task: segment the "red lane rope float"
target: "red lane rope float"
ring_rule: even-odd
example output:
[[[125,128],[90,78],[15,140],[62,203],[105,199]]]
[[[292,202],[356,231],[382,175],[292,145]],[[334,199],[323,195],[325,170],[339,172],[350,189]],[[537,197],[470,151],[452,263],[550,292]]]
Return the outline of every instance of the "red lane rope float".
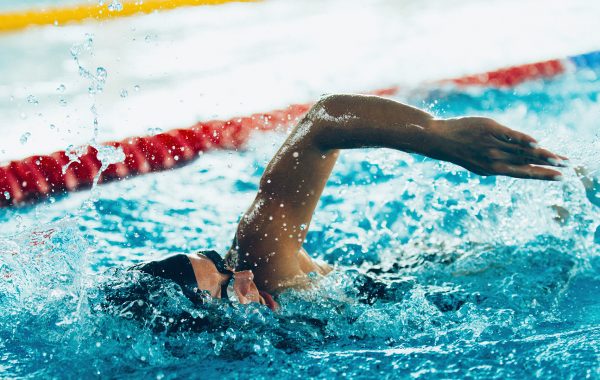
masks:
[[[450,82],[459,85],[480,85],[500,87],[511,87],[530,80],[548,78],[556,76],[562,73],[566,70],[562,60],[550,60],[547,61],[511,67],[497,70],[476,75],[468,76],[450,80]]]
[[[218,120],[199,123],[188,129],[175,129],[152,136],[127,138],[117,142],[110,142],[103,144],[123,149],[125,156],[124,162],[109,165],[99,178],[99,183],[105,183],[151,172],[164,170],[183,165],[197,158],[199,153],[213,149],[238,149],[247,139],[252,130],[270,130],[279,127],[287,128],[294,123],[308,111],[311,104],[290,105],[285,109],[222,121]],[[90,188],[101,167],[101,163],[97,157],[97,149],[88,146],[87,152],[79,157],[78,161],[72,162],[63,150],[47,155],[35,155],[0,167],[0,207],[18,205],[67,192]]]
[[[105,183],[151,172],[165,170],[183,165],[195,159],[200,152],[215,149],[235,149],[243,145],[252,130],[270,130],[280,126],[286,128],[293,124],[309,110],[312,104],[296,104],[281,110],[223,121],[218,120],[199,123],[188,129],[176,129],[152,136],[127,138],[117,142],[109,142],[104,145],[122,148],[125,155],[125,162],[109,165],[99,178],[99,183]],[[0,207],[24,204],[54,195],[88,188],[92,186],[94,179],[101,167],[101,163],[96,156],[98,150],[89,146],[87,152],[79,157],[78,162],[72,162],[63,150],[45,156],[35,155],[0,167]],[[480,85],[502,87],[510,87],[528,80],[548,78],[561,74],[567,69],[561,59],[522,65],[439,82],[460,85]],[[371,94],[383,96],[392,95],[398,92],[398,86],[372,91]],[[63,174],[63,168],[68,165]]]

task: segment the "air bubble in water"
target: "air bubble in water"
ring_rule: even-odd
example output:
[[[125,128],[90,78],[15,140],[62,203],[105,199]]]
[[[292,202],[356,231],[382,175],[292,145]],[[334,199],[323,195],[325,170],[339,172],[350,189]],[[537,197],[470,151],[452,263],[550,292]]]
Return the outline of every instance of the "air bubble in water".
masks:
[[[31,135],[31,133],[29,132],[25,132],[20,138],[20,143],[24,145],[25,144],[26,144],[28,140]]]
[[[306,231],[307,225],[305,224],[301,224],[300,226],[300,230],[304,231],[305,229]]]
[[[126,98],[128,95],[128,91],[126,89],[122,89],[120,93],[120,97],[122,98]]]
[[[8,200],[11,198],[10,193],[7,191],[5,191],[3,195],[4,195],[4,197]]]
[[[57,88],[56,91],[60,93],[64,93],[66,89],[66,86],[64,84],[60,84]]]
[[[28,95],[26,99],[28,103],[33,104],[39,104],[39,101],[36,96],[32,95]]]
[[[135,85],[134,87],[134,91],[138,92],[140,91],[140,87],[139,85]]]
[[[59,102],[60,106],[61,106],[65,107],[67,104],[67,102],[65,98],[63,97],[62,96],[59,100]]]

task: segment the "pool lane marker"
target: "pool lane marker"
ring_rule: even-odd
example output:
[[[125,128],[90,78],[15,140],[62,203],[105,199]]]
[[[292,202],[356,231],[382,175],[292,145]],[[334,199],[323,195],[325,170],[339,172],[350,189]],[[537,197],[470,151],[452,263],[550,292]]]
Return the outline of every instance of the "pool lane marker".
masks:
[[[568,60],[578,69],[587,69],[600,68],[600,51],[595,51],[587,53],[568,57]]]
[[[460,86],[482,85],[496,87],[512,87],[524,82],[537,79],[552,78],[565,72],[566,68],[562,60],[550,60],[541,62],[511,67],[497,70],[480,74],[467,76],[450,80],[450,82]]]
[[[109,6],[112,0],[104,0],[103,5],[98,2],[94,4],[84,4],[60,7],[53,7],[38,9],[29,9],[0,13],[0,32],[11,32],[21,30],[31,26],[55,25],[56,26],[93,19],[97,21],[131,16],[139,14],[145,14],[189,6],[196,6],[217,5],[235,2],[257,2],[261,0],[143,0],[133,1],[129,0],[121,1],[121,9],[110,10]]]
[[[196,159],[203,152],[216,149],[237,149],[242,147],[252,131],[266,131],[278,128],[285,129],[293,125],[308,112],[313,103],[291,105],[283,109],[223,121],[219,120],[200,122],[189,128],[172,130],[152,136],[126,138],[125,140],[105,143],[105,145],[122,148],[126,158],[124,162],[109,165],[99,178],[99,184],[125,179],[142,174],[170,169],[184,165]],[[26,204],[68,192],[90,188],[101,167],[101,162],[96,158],[97,150],[89,146],[86,153],[79,157],[79,162],[71,162],[64,150],[47,155],[36,155],[20,160],[12,161],[4,166],[0,166],[0,207],[4,207]],[[459,86],[478,86],[511,87],[529,80],[546,79],[554,77],[571,69],[576,70],[600,68],[600,51],[570,57],[563,60],[553,60],[505,68],[480,74],[436,82],[440,84],[449,83]],[[383,97],[398,93],[399,87],[392,87],[369,92]],[[68,165],[63,174],[63,168]]]

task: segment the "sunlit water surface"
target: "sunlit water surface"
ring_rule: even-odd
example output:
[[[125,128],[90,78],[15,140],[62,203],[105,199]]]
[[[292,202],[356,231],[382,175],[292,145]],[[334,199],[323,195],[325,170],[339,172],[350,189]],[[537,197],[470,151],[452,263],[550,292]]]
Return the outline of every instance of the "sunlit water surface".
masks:
[[[204,248],[226,251],[239,217],[253,197],[264,166],[286,135],[282,132],[255,136],[244,151],[207,153],[189,167],[103,186],[95,191],[71,195],[35,207],[0,211],[0,275],[0,344],[2,376],[74,378],[106,377],[206,378],[219,375],[235,378],[348,378],[599,378],[600,316],[600,231],[599,199],[585,189],[571,169],[566,169],[564,182],[550,183],[474,176],[457,167],[412,155],[384,150],[344,151],[319,205],[305,246],[313,255],[339,267],[311,291],[289,291],[278,297],[283,309],[275,314],[264,307],[217,304],[194,310],[179,291],[166,283],[158,287],[153,317],[143,323],[130,319],[126,309],[103,311],[96,306],[103,295],[102,285],[128,282],[128,274],[115,270],[143,260]],[[507,90],[451,88],[400,95],[399,99],[430,110],[442,117],[481,113],[538,137],[542,144],[570,157],[573,165],[583,165],[593,177],[600,166],[598,126],[600,82],[594,72],[583,72],[547,83],[531,83]],[[386,285],[372,305],[357,295],[353,283],[360,272]],[[213,326],[207,331],[163,331],[183,313],[205,317]]]

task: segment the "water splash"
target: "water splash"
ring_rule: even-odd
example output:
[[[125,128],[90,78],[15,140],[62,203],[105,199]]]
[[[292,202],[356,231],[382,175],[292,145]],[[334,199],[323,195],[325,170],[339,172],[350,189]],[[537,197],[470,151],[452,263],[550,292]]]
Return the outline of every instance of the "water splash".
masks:
[[[97,138],[99,131],[99,117],[98,110],[96,106],[95,95],[102,92],[105,86],[108,74],[106,69],[102,67],[97,67],[94,74],[82,65],[80,60],[82,53],[87,53],[91,55],[93,52],[93,34],[86,34],[85,40],[81,43],[73,45],[71,49],[71,55],[78,66],[80,76],[89,81],[88,93],[92,95],[93,101],[90,107],[90,111],[93,117],[92,126],[92,137],[87,145],[77,146],[69,146],[66,150],[66,154],[70,161],[62,168],[64,174],[69,166],[75,162],[80,162],[80,157],[88,152],[88,147],[96,148],[97,154],[97,158],[101,163],[101,167],[94,178],[91,196],[85,204],[88,205],[92,202],[99,179],[103,171],[107,169],[110,164],[121,162],[125,159],[122,149],[104,145],[97,143]],[[118,1],[114,1],[109,7],[122,7]],[[57,90],[62,93],[66,90],[65,86],[61,84]]]
[[[96,188],[99,179],[101,174],[107,169],[109,165],[123,162],[125,159],[125,155],[121,147],[115,147],[107,145],[92,145],[97,151],[96,157],[101,163],[101,167],[98,172],[94,179],[94,183],[93,188]]]
[[[102,376],[126,372],[128,377],[197,377],[198,366],[189,366],[190,356],[200,361],[207,376],[231,372],[258,378],[319,378],[376,376],[380,378],[598,378],[597,349],[600,339],[597,291],[600,286],[600,247],[593,236],[600,223],[600,209],[594,205],[580,178],[567,168],[562,184],[474,176],[455,166],[401,153],[376,150],[344,152],[325,191],[308,234],[306,247],[310,253],[338,266],[338,270],[310,291],[290,291],[278,296],[283,308],[278,314],[257,306],[229,305],[217,302],[194,309],[174,284],[144,279],[134,272],[118,269],[142,260],[209,247],[224,251],[230,243],[240,212],[254,197],[260,175],[285,134],[254,135],[247,150],[230,155],[227,151],[207,153],[196,164],[156,176],[141,177],[105,187],[90,209],[84,210],[72,227],[60,227],[48,239],[43,235],[56,226],[52,223],[20,230],[0,240],[0,261],[11,279],[1,284],[0,333],[6,376],[65,377],[65,367],[73,377]],[[468,113],[486,114],[541,138],[542,143],[570,156],[574,165],[585,165],[593,176],[599,169],[597,132],[598,82],[568,80],[499,91],[447,89],[439,92],[433,110],[451,116]],[[72,195],[34,215],[33,210],[16,210],[26,222],[38,218],[56,219],[79,208],[78,195]],[[1,227],[14,230],[15,218],[4,216]],[[202,329],[185,328],[185,320],[205,322]],[[53,279],[53,271],[82,285],[70,288],[69,280]],[[90,263],[78,265],[80,254],[89,257]],[[118,158],[111,152],[106,152],[106,163]],[[148,318],[136,319],[136,311],[145,312]],[[418,106],[429,99],[411,98]],[[31,241],[44,241],[39,250]],[[558,219],[556,205],[565,210]]]
[[[87,34],[84,42],[73,45],[71,49],[71,55],[78,67],[80,77],[89,80],[88,94],[94,95],[103,91],[108,73],[106,69],[100,66],[96,68],[94,73],[81,64],[81,56],[84,52],[92,55],[93,47],[93,34]]]

